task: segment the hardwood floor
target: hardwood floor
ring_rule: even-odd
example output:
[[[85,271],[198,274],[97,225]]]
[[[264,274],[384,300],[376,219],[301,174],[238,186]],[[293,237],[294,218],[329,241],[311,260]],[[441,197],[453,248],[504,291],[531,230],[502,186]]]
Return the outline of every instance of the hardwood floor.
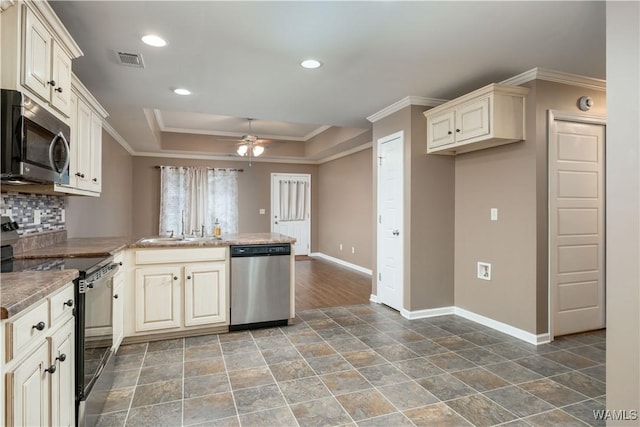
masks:
[[[334,263],[317,258],[307,258],[296,261],[296,302],[296,312],[314,308],[321,308],[360,304],[368,304],[371,293],[371,276],[341,266]]]

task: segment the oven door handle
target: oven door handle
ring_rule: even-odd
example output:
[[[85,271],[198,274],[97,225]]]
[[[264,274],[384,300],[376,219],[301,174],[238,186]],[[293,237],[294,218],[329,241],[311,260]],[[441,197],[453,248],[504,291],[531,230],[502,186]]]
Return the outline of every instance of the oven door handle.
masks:
[[[94,279],[90,277],[88,280],[79,280],[79,293],[86,293],[88,290],[93,288],[94,283],[101,281],[110,279],[115,274],[115,270],[121,265],[115,262],[108,265],[104,270],[98,277]]]
[[[49,151],[49,159],[52,170],[56,171],[57,173],[61,174],[68,168],[70,161],[70,148],[67,140],[62,132],[59,132],[52,140],[50,144]],[[65,161],[63,166],[59,170],[54,160],[53,155],[55,145],[61,140],[64,146],[65,150]]]

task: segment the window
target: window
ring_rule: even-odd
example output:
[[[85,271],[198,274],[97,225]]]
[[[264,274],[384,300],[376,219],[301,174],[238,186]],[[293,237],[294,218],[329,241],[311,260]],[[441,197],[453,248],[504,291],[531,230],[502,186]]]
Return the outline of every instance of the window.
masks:
[[[164,235],[169,234],[173,231],[174,235],[200,233],[204,225],[206,235],[213,235],[213,223],[218,218],[223,234],[238,233],[238,221],[237,170],[217,169],[202,167],[181,167],[161,166],[160,209],[159,234]]]

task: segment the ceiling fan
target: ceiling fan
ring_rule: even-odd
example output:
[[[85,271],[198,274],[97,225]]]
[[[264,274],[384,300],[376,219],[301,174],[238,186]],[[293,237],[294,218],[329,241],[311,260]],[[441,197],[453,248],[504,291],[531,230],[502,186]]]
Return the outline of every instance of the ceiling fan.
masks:
[[[249,156],[249,166],[251,166],[251,161],[253,157],[257,157],[264,153],[265,148],[263,144],[271,142],[270,140],[266,139],[261,139],[257,136],[252,133],[251,124],[254,119],[248,118],[249,128],[249,134],[243,135],[239,142],[236,151],[239,156]]]

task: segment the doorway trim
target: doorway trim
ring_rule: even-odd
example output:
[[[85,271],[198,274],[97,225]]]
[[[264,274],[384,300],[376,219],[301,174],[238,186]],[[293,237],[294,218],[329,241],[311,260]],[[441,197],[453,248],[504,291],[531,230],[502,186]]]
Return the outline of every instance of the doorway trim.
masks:
[[[554,302],[552,285],[551,268],[551,246],[552,242],[551,229],[551,207],[550,194],[551,196],[550,158],[551,154],[549,150],[550,142],[555,132],[555,121],[564,121],[587,124],[592,124],[605,126],[605,136],[606,134],[606,116],[592,115],[549,109],[547,116],[547,163],[547,250],[548,254],[547,265],[548,311],[548,331],[549,341],[554,341],[555,336],[554,331]],[[605,231],[606,229],[606,193],[605,196],[605,201],[603,205],[605,220]],[[606,245],[604,251],[605,255],[604,266],[606,272]],[[605,308],[606,306],[606,280],[605,282]],[[607,172],[606,167],[603,176],[605,180]],[[605,153],[607,143],[605,138]],[[603,167],[605,161],[603,158]],[[605,246],[606,244],[606,235],[605,237]]]

